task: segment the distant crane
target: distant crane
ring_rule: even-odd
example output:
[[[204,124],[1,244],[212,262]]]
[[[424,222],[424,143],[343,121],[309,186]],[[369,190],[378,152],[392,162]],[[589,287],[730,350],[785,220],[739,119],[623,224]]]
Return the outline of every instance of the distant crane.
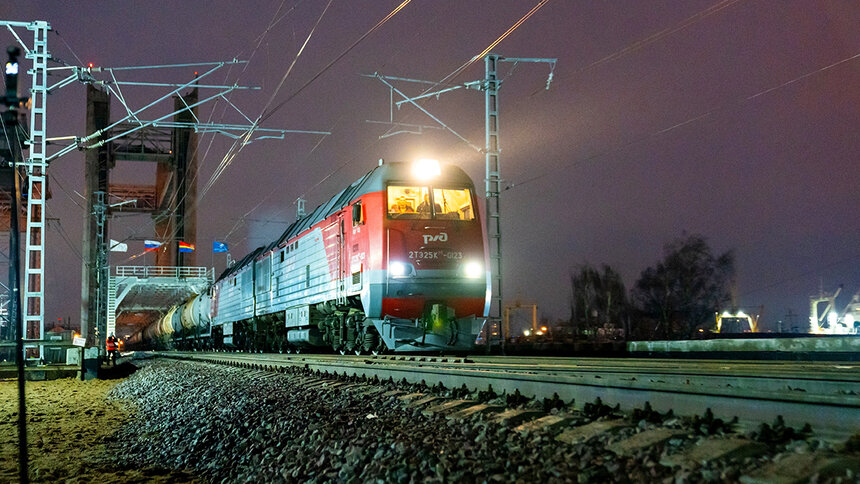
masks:
[[[815,334],[858,334],[858,321],[860,321],[860,289],[853,295],[851,301],[841,312],[836,309],[835,301],[844,287],[840,285],[833,293],[829,293],[820,288],[818,296],[810,296],[810,327],[809,332]],[[820,303],[827,303],[823,310],[819,312]]]

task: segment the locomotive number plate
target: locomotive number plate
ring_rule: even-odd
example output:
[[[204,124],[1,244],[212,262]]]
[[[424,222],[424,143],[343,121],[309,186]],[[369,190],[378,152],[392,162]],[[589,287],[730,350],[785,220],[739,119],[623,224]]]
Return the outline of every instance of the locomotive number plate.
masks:
[[[439,250],[435,251],[409,251],[408,256],[411,259],[437,259],[458,260],[463,258],[462,252],[458,251],[448,251]]]

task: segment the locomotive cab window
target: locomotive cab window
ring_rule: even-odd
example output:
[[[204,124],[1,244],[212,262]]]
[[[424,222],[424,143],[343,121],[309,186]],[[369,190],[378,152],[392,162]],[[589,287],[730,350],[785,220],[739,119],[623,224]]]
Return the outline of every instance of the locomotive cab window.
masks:
[[[471,191],[468,189],[434,188],[433,193],[434,209],[436,212],[436,218],[460,220],[473,220],[475,215],[472,203]]]
[[[360,225],[364,225],[364,216],[362,208],[362,202],[358,200],[352,207],[352,226]]]
[[[473,220],[475,216],[470,188],[449,188],[390,185],[387,190],[389,218],[418,219],[434,219]]]

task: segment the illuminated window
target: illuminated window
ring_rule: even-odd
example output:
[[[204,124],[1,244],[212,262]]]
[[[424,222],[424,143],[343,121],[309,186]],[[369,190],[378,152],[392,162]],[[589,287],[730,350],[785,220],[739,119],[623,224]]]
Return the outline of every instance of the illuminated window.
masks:
[[[471,191],[467,189],[435,188],[420,186],[405,186],[391,185],[387,189],[389,218],[418,219],[432,219],[473,220],[475,215],[472,203]]]
[[[425,196],[429,197],[430,191],[428,187],[412,186],[398,186],[392,185],[388,187],[388,196],[389,218],[406,218],[413,219],[424,218],[428,219],[433,217],[430,212],[419,213],[418,208]]]
[[[468,189],[433,188],[433,192],[434,208],[436,212],[436,218],[462,220],[473,220],[475,215],[472,203],[471,191]]]

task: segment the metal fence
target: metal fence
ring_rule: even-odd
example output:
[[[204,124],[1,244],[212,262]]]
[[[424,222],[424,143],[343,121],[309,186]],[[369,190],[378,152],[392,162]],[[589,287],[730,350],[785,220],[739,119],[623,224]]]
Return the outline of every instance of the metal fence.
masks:
[[[214,268],[200,267],[179,267],[157,266],[115,266],[116,275],[122,277],[137,277],[141,278],[160,277],[183,278],[203,278],[214,279]]]

